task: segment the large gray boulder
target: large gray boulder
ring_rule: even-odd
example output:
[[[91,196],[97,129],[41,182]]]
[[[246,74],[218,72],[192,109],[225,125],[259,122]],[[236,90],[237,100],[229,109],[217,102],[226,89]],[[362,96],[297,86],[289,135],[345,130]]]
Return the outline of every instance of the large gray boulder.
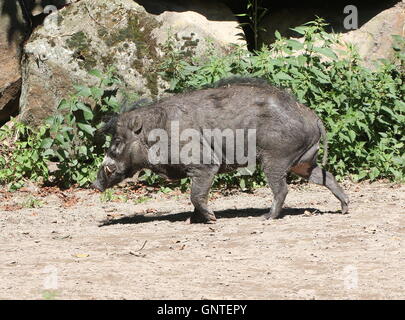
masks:
[[[365,65],[371,68],[375,68],[375,61],[379,59],[385,59],[392,60],[394,53],[392,49],[394,42],[392,35],[399,35],[403,37],[405,36],[405,2],[403,1],[395,6],[380,13],[365,24],[359,29],[340,35],[340,39],[344,42],[353,44],[357,46],[360,55],[364,60]],[[405,52],[405,47],[401,49]]]
[[[20,62],[21,54],[21,46],[27,32],[28,28],[24,20],[22,9],[17,1],[4,0],[0,0],[0,124],[8,120],[10,116],[15,114],[18,110],[18,103],[21,86]]]
[[[23,82],[20,103],[21,119],[27,122],[37,123],[54,112],[61,99],[69,96],[73,91],[73,84],[95,85],[99,80],[87,73],[94,68],[105,72],[110,66],[115,66],[127,90],[138,93],[139,95],[154,98],[162,96],[169,85],[156,73],[164,55],[162,46],[171,34],[186,46],[191,46],[194,53],[198,54],[204,51],[205,38],[209,36],[221,54],[226,53],[232,42],[238,42],[237,38],[230,35],[239,33],[236,20],[230,25],[229,21],[209,21],[200,14],[193,12],[174,13],[163,12],[159,15],[148,13],[142,6],[131,0],[82,0],[71,4],[48,16],[44,25],[34,32],[25,47],[22,65]],[[223,36],[220,30],[224,29],[229,36]]]
[[[141,6],[130,0],[83,0],[65,7],[58,11],[49,15],[42,26],[33,33],[29,41],[25,46],[22,67],[23,82],[20,103],[20,117],[24,122],[36,123],[52,114],[62,99],[69,96],[74,90],[73,86],[77,84],[96,85],[99,79],[88,74],[89,70],[96,69],[104,71],[114,64],[118,69],[123,81],[132,89],[139,92],[144,91],[150,95],[158,95],[159,85],[157,77],[149,73],[157,56],[156,43],[151,35],[151,30],[159,26],[157,21],[147,13]]]
[[[154,14],[156,18],[161,24],[160,28],[156,29],[153,33],[156,38],[158,43],[163,43],[167,40],[168,32],[176,38],[178,48],[188,48],[199,56],[203,55],[208,47],[212,45],[220,52],[225,52],[230,49],[229,43],[236,44],[246,48],[246,42],[238,35],[241,31],[238,27],[238,22],[233,12],[223,3],[216,1],[208,0],[179,0],[175,1],[155,0],[139,0],[138,2],[145,7],[148,12]]]

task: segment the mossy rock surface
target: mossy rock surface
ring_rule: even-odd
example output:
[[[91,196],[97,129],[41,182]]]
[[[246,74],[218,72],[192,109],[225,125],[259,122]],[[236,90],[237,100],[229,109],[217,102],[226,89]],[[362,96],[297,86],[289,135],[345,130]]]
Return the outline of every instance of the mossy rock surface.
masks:
[[[155,99],[160,98],[168,87],[167,82],[160,77],[158,72],[164,55],[162,47],[170,34],[169,30],[174,30],[179,40],[179,46],[184,50],[189,50],[191,54],[199,54],[204,51],[200,46],[204,37],[210,38],[210,34],[202,32],[204,26],[193,24],[199,14],[192,12],[189,17],[177,21],[172,17],[168,20],[166,12],[161,15],[150,14],[141,6],[131,0],[82,0],[65,7],[47,18],[44,25],[35,31],[26,45],[23,60],[23,85],[20,105],[21,119],[27,122],[39,122],[54,111],[61,100],[73,92],[73,84],[95,85],[99,80],[87,73],[94,68],[104,72],[112,66],[116,68],[125,89],[140,96]],[[222,39],[215,42],[220,49],[230,44]],[[201,14],[198,21],[205,21]],[[235,34],[239,32],[235,22]],[[230,21],[225,22],[228,26]]]

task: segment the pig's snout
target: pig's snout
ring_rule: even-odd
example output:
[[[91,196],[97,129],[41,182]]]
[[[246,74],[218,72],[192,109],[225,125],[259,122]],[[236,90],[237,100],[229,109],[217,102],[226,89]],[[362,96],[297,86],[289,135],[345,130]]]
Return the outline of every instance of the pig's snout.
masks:
[[[100,184],[98,180],[94,181],[91,185],[91,188],[94,189],[96,189],[102,192],[106,191],[105,190],[105,188]]]

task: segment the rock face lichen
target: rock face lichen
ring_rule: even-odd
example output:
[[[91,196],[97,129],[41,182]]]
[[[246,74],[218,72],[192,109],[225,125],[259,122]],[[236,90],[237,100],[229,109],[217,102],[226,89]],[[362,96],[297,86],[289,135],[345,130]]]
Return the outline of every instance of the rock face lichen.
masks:
[[[159,46],[152,34],[152,31],[161,25],[152,17],[145,13],[138,13],[138,14],[130,17],[126,26],[116,31],[110,32],[105,28],[99,29],[99,34],[105,40],[105,44],[110,48],[115,48],[121,53],[127,51],[131,44],[135,44],[136,48],[135,54],[132,58],[131,67],[146,78],[148,89],[153,98],[157,97],[159,93],[157,72],[156,68],[161,58],[158,53],[157,49]],[[106,63],[118,63],[115,55],[111,55],[102,57]],[[147,63],[147,61],[154,62],[152,63]]]
[[[178,49],[186,51],[191,55],[203,53],[205,48],[201,45],[206,37],[214,37],[215,44],[219,47],[225,47],[233,42],[234,38],[227,43],[222,36],[215,40],[215,33],[229,26],[229,16],[224,21],[212,22],[194,12],[171,13],[158,16],[150,14],[141,6],[132,0],[81,0],[59,10],[52,26],[44,26],[36,29],[25,47],[23,62],[23,85],[20,106],[22,120],[38,120],[52,113],[63,98],[67,97],[74,91],[73,85],[77,83],[91,86],[98,83],[99,79],[89,74],[89,70],[96,69],[106,72],[111,66],[115,68],[126,90],[142,97],[157,98],[161,97],[169,86],[167,82],[160,77],[158,70],[164,55],[162,48],[169,35],[169,29],[174,29],[174,33],[178,40]],[[236,35],[239,31],[235,22],[231,33]]]
[[[86,35],[82,30],[73,34],[71,38],[66,41],[66,44],[73,52],[71,61],[76,60],[79,66],[89,71],[93,69],[97,66],[96,53],[91,47],[90,42]]]

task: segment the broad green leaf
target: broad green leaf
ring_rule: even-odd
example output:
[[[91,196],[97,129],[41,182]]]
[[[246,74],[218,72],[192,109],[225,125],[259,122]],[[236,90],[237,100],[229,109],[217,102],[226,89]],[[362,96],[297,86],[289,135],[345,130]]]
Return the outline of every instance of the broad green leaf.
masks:
[[[286,39],[286,43],[292,47],[292,49],[297,51],[300,50],[304,49],[304,47],[303,43],[300,42],[296,40],[292,39],[288,39],[287,41]]]
[[[54,141],[52,138],[45,138],[41,141],[40,148],[43,149],[49,149],[52,145]]]
[[[104,92],[104,90],[100,88],[96,87],[92,87],[91,89],[90,87],[91,94],[95,99],[99,99],[103,96]]]
[[[274,76],[278,79],[283,80],[289,80],[289,81],[293,80],[293,78],[284,72],[279,72]]]
[[[90,69],[89,74],[97,77],[101,79],[104,76],[101,71],[100,71],[96,69],[92,69],[94,70],[91,70]]]
[[[96,130],[96,129],[87,124],[81,123],[77,123],[77,126],[83,131],[91,136],[93,136],[93,135]]]
[[[91,96],[91,89],[89,87],[81,85],[74,85],[74,87],[77,91],[77,94],[78,96],[87,97]]]
[[[313,51],[320,53],[325,56],[333,59],[337,59],[338,58],[336,54],[332,49],[328,48],[315,47],[314,46]]]
[[[83,103],[80,102],[76,104],[78,109],[83,111],[83,115],[86,121],[90,121],[94,118],[93,111],[87,106]]]

